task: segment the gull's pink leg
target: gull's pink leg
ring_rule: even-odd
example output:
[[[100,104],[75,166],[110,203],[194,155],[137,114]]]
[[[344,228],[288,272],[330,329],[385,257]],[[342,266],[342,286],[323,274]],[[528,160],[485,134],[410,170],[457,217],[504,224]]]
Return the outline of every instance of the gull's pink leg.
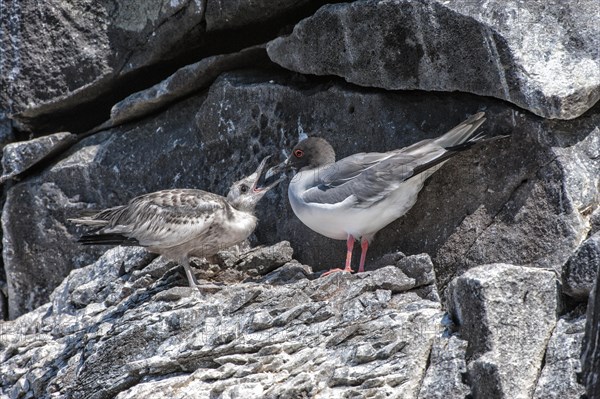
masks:
[[[358,273],[360,273],[364,272],[364,264],[365,264],[367,249],[368,251],[369,242],[367,239],[363,238],[361,240],[361,255]]]
[[[324,277],[332,273],[337,272],[352,272],[351,264],[353,248],[355,240],[353,236],[352,235],[348,235],[347,242],[347,255],[346,259],[345,268],[343,269],[338,268],[332,269],[324,273],[323,273],[321,277]]]

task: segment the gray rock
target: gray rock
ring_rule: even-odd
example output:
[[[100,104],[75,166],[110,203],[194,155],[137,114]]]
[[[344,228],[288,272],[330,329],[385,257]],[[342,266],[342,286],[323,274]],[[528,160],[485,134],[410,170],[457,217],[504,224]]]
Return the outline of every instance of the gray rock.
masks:
[[[598,265],[600,265],[600,232],[598,232],[584,242],[574,255],[573,254],[563,269],[562,280],[564,293],[574,298],[585,301],[588,297],[596,278],[598,271]]]
[[[3,111],[0,105],[0,149],[10,142],[14,141],[14,133],[12,128],[12,124],[11,120],[7,117],[6,113]]]
[[[548,399],[553,398],[557,399],[566,398],[580,398],[585,392],[585,388],[577,382],[577,375],[581,370],[580,356],[585,326],[585,316],[574,320],[569,320],[560,318],[552,334],[546,350],[544,367],[538,381],[533,397],[535,399]]]
[[[283,241],[272,246],[256,248],[248,252],[236,263],[235,267],[247,272],[250,276],[264,275],[291,261],[292,261],[293,250],[288,241]]]
[[[532,144],[536,149],[535,161],[527,153],[521,153],[521,159],[513,158],[513,175],[510,171],[505,177],[520,179],[519,183],[513,186],[506,202],[499,207],[491,204],[498,188],[489,186],[492,177],[484,178],[480,184],[487,185],[488,204],[482,204],[464,219],[433,257],[439,285],[444,287],[449,279],[469,267],[496,261],[554,269],[560,275],[564,265],[585,239],[590,229],[590,208],[596,208],[594,197],[598,195],[600,168],[598,157],[600,153],[600,130],[587,124],[584,119],[573,123],[572,130],[582,132],[581,138],[567,146],[568,139],[560,133],[562,124],[531,125],[523,120],[516,122],[522,127],[529,125],[531,129],[552,132],[556,141],[552,143],[543,140],[536,145],[529,140],[534,137],[522,137],[521,150]],[[501,160],[497,158],[496,167],[507,172]],[[521,152],[512,147],[512,156]],[[536,168],[529,162],[541,162]],[[458,185],[459,181],[448,183]],[[495,209],[495,214],[489,211]]]
[[[600,340],[598,340],[600,333],[600,265],[599,266],[595,284],[590,294],[587,308],[585,332],[582,345],[581,358],[583,382],[585,386],[588,398],[600,397]]]
[[[62,151],[74,143],[77,139],[76,135],[67,132],[63,132],[41,137],[27,141],[8,144],[4,146],[2,160],[3,174],[0,178],[1,183],[22,173],[45,159]]]
[[[208,31],[215,31],[240,28],[249,25],[254,25],[268,22],[270,20],[280,17],[284,14],[289,13],[303,6],[315,2],[312,0],[262,0],[249,2],[242,0],[214,0],[207,3],[206,12],[206,22]]]
[[[269,62],[263,45],[246,49],[236,53],[208,57],[196,63],[190,64],[180,69],[163,81],[149,88],[131,95],[114,105],[111,110],[111,125],[117,125],[149,114],[208,86],[218,75],[227,70],[238,69],[251,65],[255,66]]]
[[[373,275],[372,276],[374,282],[379,286],[386,290],[389,290],[393,293],[398,293],[410,290],[416,286],[415,279],[409,277],[398,268],[394,266],[388,266],[369,273]]]
[[[502,264],[494,264],[473,268],[454,280],[448,288],[448,308],[459,326],[460,337],[468,342],[467,355],[467,370],[473,396],[485,398],[530,398],[536,387],[536,381],[541,370],[545,349],[556,323],[556,316],[558,309],[558,295],[554,272]]]
[[[119,85],[143,69],[158,63],[166,61],[190,51],[192,45],[197,47],[203,36],[199,26],[203,19],[204,0],[174,1],[169,0],[135,1],[80,1],[67,4],[60,0],[52,0],[41,3],[30,1],[21,1],[8,4],[3,10],[3,15],[11,17],[0,19],[0,48],[4,49],[0,67],[5,73],[0,74],[0,86],[7,89],[0,91],[0,101],[21,124],[22,129],[32,123],[43,123],[43,117],[56,117],[55,113],[72,110],[78,106],[112,92],[122,89]]]
[[[594,0],[574,3],[555,2],[551,3],[477,0],[466,2],[450,2],[439,0],[415,2],[406,0],[382,1],[370,0],[324,6],[313,15],[297,24],[289,37],[275,39],[267,48],[272,60],[289,69],[306,74],[335,75],[362,86],[396,89],[439,91],[463,91],[507,100],[538,115],[550,118],[571,119],[583,114],[600,99],[600,29],[597,23],[600,6]]]
[[[283,284],[248,282],[222,285],[220,291],[202,296],[187,287],[175,287],[178,282],[168,275],[140,286],[132,273],[121,274],[118,270],[143,271],[154,263],[145,251],[134,248],[118,248],[109,251],[93,264],[73,271],[52,294],[50,303],[4,325],[0,341],[0,395],[27,397],[88,397],[92,398],[175,397],[209,398],[218,395],[225,397],[379,397],[386,394],[416,399],[434,338],[440,334],[442,313],[439,303],[425,301],[410,293],[392,293],[380,284],[383,280],[393,284],[398,277],[390,267],[362,275],[341,274],[311,281],[305,278]],[[81,292],[87,292],[83,302]]]
[[[415,279],[415,286],[418,287],[428,285],[435,284],[435,274],[433,264],[430,258],[427,254],[421,254],[401,258],[395,265],[402,270],[407,276]]]
[[[440,135],[480,108],[486,108],[488,116],[484,129],[491,134],[513,133],[511,138],[485,144],[451,160],[429,180],[410,213],[382,230],[369,250],[366,268],[384,255],[401,250],[408,254],[431,254],[439,287],[443,288],[456,275],[476,265],[502,261],[560,270],[588,234],[590,214],[587,209],[594,206],[597,197],[599,169],[596,156],[600,151],[600,108],[594,108],[586,118],[568,122],[546,121],[517,112],[502,102],[477,97],[418,93],[389,93],[378,90],[359,90],[339,83],[318,84],[285,74],[242,71],[222,75],[206,93],[195,95],[135,124],[106,130],[79,142],[65,157],[39,175],[11,187],[3,212],[4,256],[12,318],[41,304],[72,268],[91,263],[104,249],[80,247],[73,242],[80,231],[65,222],[83,209],[120,205],[140,194],[173,187],[193,187],[224,194],[231,183],[251,170],[262,156],[289,150],[303,134],[322,135],[332,142],[340,158],[361,151],[381,151],[402,147],[422,139]],[[258,211],[259,222],[255,242],[269,244],[288,239],[299,262],[321,270],[339,266],[344,260],[345,243],[320,236],[303,225],[294,215],[287,201],[285,182],[261,201]]]
[[[462,380],[462,376],[466,371],[465,353],[466,355],[467,342],[454,336],[448,337],[437,337],[434,342],[430,356],[430,364],[420,390],[418,399],[430,399],[461,398],[467,397],[470,393],[470,388]]]

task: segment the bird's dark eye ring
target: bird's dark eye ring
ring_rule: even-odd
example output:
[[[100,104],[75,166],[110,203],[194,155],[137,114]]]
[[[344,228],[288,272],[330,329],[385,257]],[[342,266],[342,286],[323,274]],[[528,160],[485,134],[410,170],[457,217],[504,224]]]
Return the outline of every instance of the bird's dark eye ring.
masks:
[[[294,155],[295,157],[300,158],[304,156],[304,151],[300,149],[298,149],[294,151]]]
[[[246,193],[248,190],[248,186],[246,185],[241,185],[240,190],[242,193]]]

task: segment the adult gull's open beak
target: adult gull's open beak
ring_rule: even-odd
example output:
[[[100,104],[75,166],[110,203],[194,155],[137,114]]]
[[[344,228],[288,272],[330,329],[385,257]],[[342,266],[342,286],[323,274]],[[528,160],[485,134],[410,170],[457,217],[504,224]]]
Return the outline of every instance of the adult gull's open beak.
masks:
[[[271,156],[266,156],[261,162],[258,167],[255,173],[256,175],[256,179],[252,187],[253,192],[258,192],[267,191],[271,189],[281,182],[285,178],[281,177],[270,184],[263,186],[271,177],[276,174],[268,174],[273,168],[268,169],[263,179],[261,175],[267,163]]]
[[[265,178],[268,179],[273,176],[278,174],[286,172],[289,168],[289,159],[285,160],[279,164],[268,169],[266,173]],[[283,176],[282,179],[284,178]]]

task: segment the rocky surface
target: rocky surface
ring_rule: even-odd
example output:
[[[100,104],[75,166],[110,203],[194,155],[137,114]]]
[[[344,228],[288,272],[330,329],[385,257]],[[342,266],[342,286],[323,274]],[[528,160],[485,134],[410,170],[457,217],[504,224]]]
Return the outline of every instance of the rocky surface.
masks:
[[[131,120],[142,117],[167,106],[172,103],[206,87],[217,77],[226,70],[237,69],[247,66],[254,66],[266,63],[267,58],[264,47],[253,47],[241,51],[237,53],[220,55],[206,58],[196,63],[190,64],[180,69],[163,81],[152,87],[129,96],[112,107],[110,121],[111,125],[118,125]]]
[[[76,140],[76,135],[66,132],[54,134],[23,142],[12,143],[5,145],[3,149],[2,162],[3,173],[0,177],[0,183],[1,183],[26,171],[40,162],[55,154],[59,153],[73,144]]]
[[[436,337],[432,346],[430,358],[430,364],[418,396],[419,399],[434,399],[467,397],[471,392],[470,388],[463,380],[463,375],[467,372],[465,359],[467,344],[468,342],[454,336],[448,337]]]
[[[600,231],[585,241],[577,251],[568,261],[563,270],[562,282],[564,287],[563,290],[567,295],[580,300],[586,301],[597,277],[598,271],[598,265],[600,265]]]
[[[208,31],[221,31],[229,29],[236,29],[242,28],[248,25],[255,25],[268,22],[271,19],[280,17],[296,8],[311,4],[326,3],[325,1],[305,0],[268,0],[251,2],[243,0],[214,0],[207,2],[206,13],[206,23]]]
[[[180,267],[149,256],[143,249],[121,248],[110,250],[93,264],[73,271],[54,292],[49,303],[33,312],[3,326],[0,381],[2,393],[14,397],[91,397],[95,398],[174,397],[317,397],[324,398],[389,394],[416,398],[425,372],[432,343],[442,330],[440,304],[423,298],[413,291],[418,283],[393,265],[360,275],[337,274],[314,280],[310,268],[291,260],[290,244],[280,244],[258,250],[264,270],[275,269],[262,275],[236,282],[233,278],[212,277],[211,292],[202,296],[186,287],[175,287],[185,283]],[[200,278],[210,268],[203,264]],[[286,263],[277,269],[283,259]]]
[[[123,83],[144,69],[173,58],[189,50],[191,44],[202,40],[200,25],[203,19],[204,0],[173,1],[169,0],[137,1],[75,1],[52,0],[40,3],[30,1],[9,3],[2,11],[8,18],[2,18],[0,23],[1,39],[0,46],[3,50],[0,67],[8,73],[0,73],[0,98],[13,116],[25,129],[29,126],[43,126],[44,119],[57,118],[56,113],[73,114],[73,110],[80,109],[87,103],[119,91]]]
[[[581,357],[583,384],[585,385],[588,398],[600,397],[600,340],[597,338],[600,337],[600,278],[597,277],[600,275],[600,266],[598,266],[598,273],[594,286],[590,295],[587,308],[585,334],[583,339]]]
[[[460,336],[468,342],[466,353],[467,362],[467,372],[474,397],[489,398],[505,397],[510,398],[531,398],[534,391],[547,345],[556,323],[556,316],[558,312],[558,293],[554,273],[538,269],[526,268],[503,264],[494,264],[473,268],[454,280],[448,290],[448,309],[458,325]],[[550,370],[546,373],[551,374],[555,370]]]
[[[14,135],[12,129],[12,125],[11,121],[7,116],[5,112],[4,113],[1,106],[0,108],[0,147],[4,148],[3,147],[14,140]]]
[[[571,320],[563,318],[560,319],[556,325],[551,338],[546,349],[544,365],[544,369],[539,377],[533,398],[537,399],[554,398],[579,398],[586,393],[584,386],[579,383],[577,375],[581,372],[580,356],[585,325],[585,317],[580,317]]]
[[[296,25],[292,35],[274,40],[268,47],[269,54],[274,61],[289,69],[307,74],[336,75],[358,85],[391,89],[441,91],[461,91],[504,99],[541,116],[550,118],[571,119],[583,114],[600,99],[600,29],[597,23],[600,7],[596,1],[538,3],[513,0],[500,2],[481,0],[451,2],[436,0],[415,2],[407,0],[380,1],[370,0],[323,6],[315,14]]]
[[[598,396],[598,289],[589,293],[597,273],[597,236],[600,229],[600,125],[597,2],[425,1],[222,0],[88,1],[54,0],[40,3],[27,0],[8,4],[0,10],[0,134],[6,180],[2,186],[2,258],[0,282],[0,316],[13,321],[0,322],[0,396],[17,398],[62,397],[301,397],[512,398],[579,397],[586,384],[588,398]],[[219,253],[217,264],[195,261],[204,294],[190,293],[179,266],[135,248],[79,247],[74,241],[82,232],[66,220],[86,211],[125,203],[138,194],[174,187],[199,188],[221,194],[268,153],[282,159],[299,139],[311,134],[328,138],[340,157],[363,151],[384,151],[438,136],[479,110],[488,117],[481,129],[491,140],[455,157],[428,180],[411,212],[379,232],[369,249],[366,274],[317,278],[320,271],[342,264],[346,245],[314,234],[296,218],[288,205],[285,182],[263,199],[258,210],[259,226],[248,244]]]

